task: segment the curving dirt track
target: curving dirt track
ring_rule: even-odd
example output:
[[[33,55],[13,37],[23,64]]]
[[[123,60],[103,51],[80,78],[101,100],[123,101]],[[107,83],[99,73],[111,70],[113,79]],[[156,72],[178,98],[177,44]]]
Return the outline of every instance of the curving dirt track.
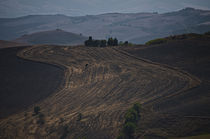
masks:
[[[112,48],[70,47],[58,46],[36,46],[24,49],[21,53],[17,54],[22,58],[58,65],[65,68],[65,82],[62,90],[52,95],[38,104],[41,108],[41,112],[45,115],[45,124],[43,125],[36,124],[37,118],[36,116],[31,116],[34,108],[31,108],[26,111],[9,117],[0,121],[1,137],[22,138],[60,138],[64,133],[66,125],[68,128],[68,133],[67,138],[77,138],[81,137],[107,139],[116,137],[122,124],[125,111],[135,102],[139,102],[154,115],[156,112],[153,108],[158,101],[183,93],[187,90],[195,87],[200,84],[200,81],[195,77],[187,73],[175,69],[171,67],[152,62],[132,56],[120,50]],[[77,121],[77,116],[81,112],[83,116],[81,121]]]

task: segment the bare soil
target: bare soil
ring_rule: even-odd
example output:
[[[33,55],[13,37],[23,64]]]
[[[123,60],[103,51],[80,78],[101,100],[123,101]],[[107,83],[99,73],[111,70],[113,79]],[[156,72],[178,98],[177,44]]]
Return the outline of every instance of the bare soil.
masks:
[[[125,51],[132,55],[156,62],[169,65],[179,70],[185,71],[197,77],[201,81],[200,85],[176,96],[162,100],[160,100],[154,105],[156,110],[160,113],[164,113],[163,119],[164,121],[157,123],[159,129],[161,129],[159,132],[154,130],[155,134],[149,133],[153,135],[157,134],[161,134],[161,132],[169,133],[168,129],[172,129],[170,132],[175,132],[170,136],[185,136],[205,134],[210,132],[210,69],[210,37],[202,37],[195,39],[188,39],[176,41],[171,41],[167,43],[157,45],[136,47],[127,47],[121,48]],[[170,126],[165,126],[167,122]],[[156,122],[151,122],[152,123],[154,124]],[[166,120],[169,118],[171,120]],[[152,131],[152,128],[149,129]]]
[[[138,124],[138,128],[135,134],[135,138],[163,138],[187,136],[209,133],[210,129],[209,100],[209,73],[203,74],[203,72],[209,71],[209,40],[204,39],[198,40],[185,40],[173,42],[156,46],[100,48],[86,47],[80,46],[76,47],[60,46],[50,46],[46,45],[27,48],[18,53],[18,56],[29,60],[42,62],[58,66],[65,69],[64,83],[62,89],[54,93],[48,97],[36,103],[41,108],[41,112],[44,116],[45,123],[41,125],[37,123],[39,116],[32,116],[34,107],[30,107],[26,110],[10,116],[0,121],[0,136],[3,138],[58,138],[63,137],[75,139],[84,137],[88,138],[105,139],[115,138],[118,135],[124,121],[124,113],[136,102],[142,103],[141,118]],[[77,121],[79,113],[83,114],[81,120]],[[196,67],[194,61],[202,67],[200,68]]]

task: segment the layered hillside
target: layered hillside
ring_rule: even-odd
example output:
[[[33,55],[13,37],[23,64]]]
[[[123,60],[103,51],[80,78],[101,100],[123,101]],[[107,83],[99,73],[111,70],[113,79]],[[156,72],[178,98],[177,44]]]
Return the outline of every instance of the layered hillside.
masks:
[[[135,43],[143,43],[154,38],[163,37],[176,34],[187,33],[202,33],[210,29],[210,11],[200,10],[191,8],[187,8],[182,10],[169,13],[162,14],[154,13],[112,13],[97,15],[91,15],[75,17],[71,17],[63,15],[32,15],[16,18],[0,18],[0,39],[7,40],[12,40],[17,38],[25,34],[29,34],[42,31],[53,30],[56,28],[60,28],[66,31],[73,32],[79,34],[81,33],[85,36],[92,36],[97,39],[104,39],[108,37],[116,37],[120,40],[125,41],[129,41]]]
[[[46,44],[69,45],[75,45],[84,44],[84,41],[87,40],[87,37],[77,34],[69,32],[68,32],[58,29],[55,30],[47,31],[32,33],[33,34],[24,35],[21,37],[14,40],[14,41],[19,43],[36,44]]]

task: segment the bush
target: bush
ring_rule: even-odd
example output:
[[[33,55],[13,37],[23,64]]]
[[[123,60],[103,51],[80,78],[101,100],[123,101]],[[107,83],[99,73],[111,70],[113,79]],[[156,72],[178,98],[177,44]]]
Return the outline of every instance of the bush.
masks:
[[[118,135],[117,139],[126,139],[125,134],[121,132],[119,136]]]
[[[118,42],[117,38],[114,38],[113,42],[113,46],[118,46]]]
[[[167,39],[163,38],[158,38],[160,39],[151,40],[147,42],[146,41],[146,45],[152,45],[166,43],[167,41]]]
[[[128,44],[128,41],[125,41],[124,44],[126,46],[128,46],[129,42]]]
[[[113,38],[111,37],[112,38],[108,38],[107,45],[109,46],[113,46],[114,42]]]
[[[125,122],[134,122],[134,123],[138,121],[138,115],[137,111],[136,111],[132,108],[133,109],[129,109],[127,113],[125,115]]]
[[[210,31],[206,32],[205,31],[204,35],[210,35]]]
[[[133,135],[135,131],[136,127],[136,125],[135,124],[131,122],[127,122],[123,127],[123,131],[127,137],[132,138],[133,138]]]
[[[134,46],[136,45],[127,41],[124,42],[120,41],[118,45],[121,46]]]
[[[44,114],[40,113],[39,116],[39,118],[37,122],[38,124],[43,125],[45,123],[44,118]]]
[[[85,44],[85,46],[91,46],[93,42],[92,37],[93,36],[89,36],[89,39],[84,42]]]
[[[82,118],[82,114],[80,112],[77,117],[77,121],[80,121]]]
[[[141,105],[138,103],[136,103],[126,112],[125,117],[125,123],[124,123],[122,131],[121,130],[119,137],[118,135],[117,139],[132,139],[133,137],[133,135],[136,129],[137,124],[140,118],[140,113]]]
[[[140,114],[140,110],[141,106],[140,103],[136,103],[133,105],[133,109],[138,113],[138,116]]]
[[[35,115],[39,114],[40,110],[40,107],[39,106],[35,106],[34,109],[34,115]]]
[[[98,47],[106,47],[107,43],[107,41],[105,40],[93,40],[91,36],[90,35],[89,39],[84,42],[85,44],[85,46]]]
[[[105,40],[101,40],[100,45],[100,47],[106,47],[107,41]]]
[[[69,132],[68,126],[66,124],[63,128],[63,133],[60,138],[61,139],[65,139],[67,136]]]

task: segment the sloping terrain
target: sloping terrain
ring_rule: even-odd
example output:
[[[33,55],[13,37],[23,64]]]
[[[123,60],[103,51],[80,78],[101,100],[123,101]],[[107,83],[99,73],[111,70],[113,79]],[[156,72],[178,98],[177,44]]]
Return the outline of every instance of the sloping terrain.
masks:
[[[84,44],[84,41],[87,40],[87,37],[81,35],[68,32],[58,29],[55,30],[47,31],[33,33],[33,34],[24,35],[21,37],[14,40],[14,41],[19,43],[36,44],[46,44],[69,45],[73,45]]]
[[[3,48],[15,47],[20,46],[26,46],[29,44],[26,44],[14,42],[2,40],[0,40],[0,49]]]
[[[167,113],[173,113],[173,116],[168,116],[170,122],[166,122],[167,118],[163,118],[164,122],[160,120],[156,121],[159,128],[162,128],[162,132],[169,132],[165,125],[170,124],[177,125],[177,119],[183,118],[183,122],[178,122],[181,126],[190,127],[193,134],[194,135],[204,134],[209,133],[209,129],[210,109],[209,111],[210,103],[209,104],[210,96],[210,36],[201,35],[200,37],[189,37],[185,39],[175,40],[171,40],[165,43],[155,45],[147,46],[125,47],[121,48],[125,51],[133,55],[153,61],[172,66],[178,70],[183,70],[199,78],[201,84],[195,88],[187,91],[184,93],[165,100],[161,100],[157,103],[155,107],[164,113],[166,113],[165,116],[167,117]],[[192,135],[185,130],[181,129],[183,133],[178,136],[188,135],[186,134]],[[178,128],[174,127],[170,132],[177,132]],[[186,118],[180,117],[181,114]],[[204,121],[206,123],[201,126]],[[154,130],[154,131],[156,127],[155,125]],[[180,38],[179,36],[176,37]],[[152,128],[149,129],[152,130]]]
[[[54,66],[36,62],[21,59],[16,56],[17,52],[23,49],[23,47],[16,47],[10,48],[0,49],[0,118],[7,117],[7,116],[15,113],[25,109],[29,106],[45,98],[55,91],[57,91],[61,82],[63,77],[63,73],[62,69]]]
[[[179,126],[179,122],[185,124],[188,122],[193,126],[197,124],[182,117],[180,118],[176,116],[172,119],[177,125],[167,124],[172,121],[170,118],[166,119],[167,117],[163,111],[158,109],[156,105],[160,102],[167,100],[186,93],[189,89],[196,87],[200,84],[200,80],[193,76],[183,71],[175,69],[171,67],[148,61],[131,55],[126,52],[116,48],[101,48],[82,47],[46,46],[36,46],[25,49],[18,54],[20,57],[33,60],[58,65],[66,68],[65,73],[65,83],[62,90],[55,93],[44,100],[36,104],[41,107],[41,112],[44,116],[44,124],[38,124],[40,116],[33,116],[33,109],[32,107],[25,111],[8,117],[0,121],[0,137],[11,138],[80,138],[84,137],[92,139],[92,138],[105,139],[115,138],[118,134],[124,120],[124,115],[126,111],[134,102],[139,102],[143,105],[142,116],[143,120],[136,136],[140,136],[149,135],[153,137],[159,136],[164,137],[186,135],[184,131],[188,134],[193,134],[192,130],[183,126]],[[209,123],[209,121],[201,121],[199,125],[192,129],[198,129]],[[169,131],[163,131],[158,126],[166,122],[165,128]],[[83,115],[80,121],[77,120],[79,114]],[[176,127],[177,130],[170,132]],[[168,109],[171,108],[169,104]]]
[[[177,34],[194,32],[195,33],[202,33],[209,30],[210,26],[210,11],[200,10],[191,8],[187,8],[182,10],[169,13],[162,14],[154,13],[110,13],[98,15],[91,15],[75,17],[71,17],[63,15],[32,15],[16,18],[0,18],[0,39],[7,40],[13,40],[25,34],[30,34],[36,32],[51,30],[58,28],[62,29],[66,31],[75,33],[79,34],[81,33],[85,36],[92,36],[97,39],[104,39],[108,37],[116,37],[120,40],[124,41],[128,41],[139,44],[155,38],[167,36]]]

